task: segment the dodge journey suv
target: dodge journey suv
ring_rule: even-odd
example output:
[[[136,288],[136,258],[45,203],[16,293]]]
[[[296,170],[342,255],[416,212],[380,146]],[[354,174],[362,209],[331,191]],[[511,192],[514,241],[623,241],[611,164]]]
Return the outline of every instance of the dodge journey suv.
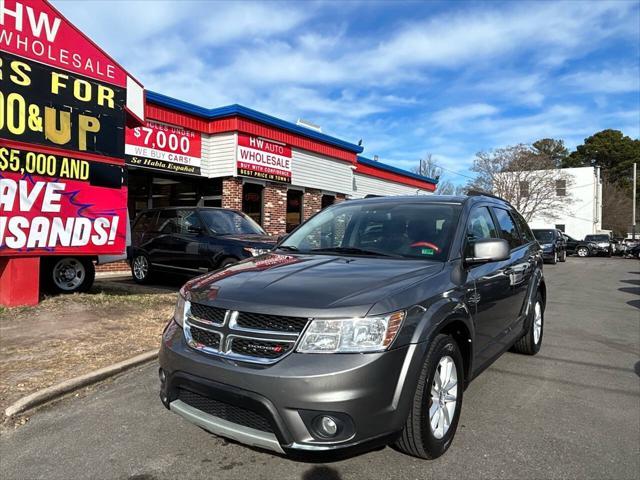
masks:
[[[325,209],[300,226],[271,251],[194,279],[181,288],[174,315],[163,333],[160,361],[161,400],[168,409],[216,435],[282,453],[320,451],[390,444],[411,455],[427,459],[441,456],[451,444],[459,421],[464,391],[469,382],[508,349],[533,356],[541,347],[546,294],[540,246],[520,214],[504,200],[475,193],[469,196],[428,196],[375,198],[343,202]]]

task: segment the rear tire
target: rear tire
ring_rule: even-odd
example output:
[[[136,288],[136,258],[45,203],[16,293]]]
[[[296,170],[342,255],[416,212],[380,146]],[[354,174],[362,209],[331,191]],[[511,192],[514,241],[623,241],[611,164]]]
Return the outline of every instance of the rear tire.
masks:
[[[537,354],[541,346],[544,329],[544,305],[541,294],[538,292],[532,308],[531,310],[526,333],[514,344],[512,350],[517,353],[529,355],[533,355]]]
[[[567,256],[566,250],[564,251],[563,251],[559,259],[560,262],[566,262]]]
[[[230,257],[223,259],[220,263],[219,267],[220,269],[225,268],[230,265],[237,263],[238,261],[237,259]]]
[[[590,252],[588,248],[586,247],[580,247],[578,248],[577,248],[576,252],[579,257],[586,257],[590,256]]]
[[[75,257],[57,257],[55,258],[43,260],[41,273],[44,289],[52,293],[58,293],[69,294],[79,292],[85,292],[89,290],[93,284],[95,277],[95,268],[91,258]]]
[[[463,396],[464,372],[462,357],[456,341],[450,336],[441,334],[433,340],[420,375],[410,410],[400,437],[395,443],[395,447],[404,453],[423,459],[434,459],[444,454],[451,444],[455,434],[459,420]]]

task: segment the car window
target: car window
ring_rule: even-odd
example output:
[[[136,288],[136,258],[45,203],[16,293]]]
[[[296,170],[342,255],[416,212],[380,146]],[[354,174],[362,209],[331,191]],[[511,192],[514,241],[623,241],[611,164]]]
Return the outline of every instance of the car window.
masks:
[[[230,210],[201,210],[200,213],[206,224],[213,233],[219,235],[235,235],[239,234],[258,235],[266,235],[265,231],[246,214]]]
[[[479,240],[495,238],[499,238],[495,224],[487,207],[479,207],[472,210],[467,223],[466,235],[465,257],[473,257],[473,245]]]
[[[511,212],[520,232],[521,237],[527,242],[532,242],[536,240],[534,235],[528,225],[526,221],[519,212],[515,211]]]
[[[199,233],[202,229],[202,225],[196,212],[192,210],[177,210],[176,221],[176,233],[187,235],[188,234],[194,234]]]
[[[132,243],[136,245],[143,241],[143,238],[147,235],[155,231],[158,215],[158,211],[149,211],[141,214],[136,220],[132,229]]]
[[[585,241],[604,242],[608,242],[610,241],[610,237],[608,235],[604,234],[599,234],[601,235],[589,235],[585,236]]]
[[[508,211],[502,208],[494,207],[493,210],[495,214],[499,227],[501,237],[509,243],[511,249],[517,248],[519,246],[523,243],[520,238],[519,234],[514,221]]]
[[[550,230],[534,230],[533,233],[537,241],[542,244],[545,243],[553,243],[553,242],[555,238],[554,232]]]
[[[178,233],[177,220],[177,210],[160,210],[156,230],[158,233],[165,234],[169,234]]]
[[[444,261],[447,257],[460,209],[459,205],[416,202],[417,203],[375,202],[354,203],[346,202],[322,211],[300,227],[285,240],[281,246],[295,248],[303,252],[329,254],[348,254],[347,250],[363,250],[369,254],[388,255],[409,258]]]

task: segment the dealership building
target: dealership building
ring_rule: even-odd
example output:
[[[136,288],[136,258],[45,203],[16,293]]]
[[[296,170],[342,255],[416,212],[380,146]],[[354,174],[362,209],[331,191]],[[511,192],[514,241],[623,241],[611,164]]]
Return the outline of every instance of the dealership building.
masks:
[[[131,219],[145,208],[169,206],[203,206],[231,208],[243,211],[259,223],[270,234],[278,235],[290,230],[324,207],[349,198],[360,198],[370,195],[402,195],[429,194],[435,190],[436,181],[362,156],[362,147],[325,134],[314,128],[288,122],[239,105],[208,109],[159,94],[146,91],[145,126],[126,130],[125,159],[128,175],[128,208]]]

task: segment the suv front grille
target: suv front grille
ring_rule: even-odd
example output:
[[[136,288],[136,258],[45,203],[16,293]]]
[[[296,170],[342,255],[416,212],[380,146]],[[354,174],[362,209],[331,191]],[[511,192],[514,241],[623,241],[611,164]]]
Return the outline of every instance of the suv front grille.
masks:
[[[299,333],[303,330],[309,320],[304,318],[269,315],[246,312],[239,312],[237,320],[237,326],[244,328],[258,330],[267,330],[283,332]]]
[[[216,417],[233,423],[265,432],[274,433],[271,425],[268,419],[257,412],[206,397],[188,390],[179,388],[177,391],[177,398],[192,407]]]
[[[264,341],[255,339],[243,338],[233,338],[231,342],[231,351],[236,354],[252,356],[262,358],[272,359],[281,357],[290,351],[293,347],[293,343],[274,341]]]
[[[194,326],[190,326],[190,332],[193,340],[200,344],[201,344],[208,348],[219,350],[220,346],[220,335]]]
[[[265,364],[274,363],[292,351],[299,337],[309,320],[305,318],[234,311],[192,302],[184,323],[184,334],[188,344],[193,348],[209,354],[230,357],[237,360]]]
[[[204,320],[215,323],[222,324],[225,318],[226,310],[221,308],[216,307],[212,307],[207,305],[196,303],[192,303],[190,312],[192,316],[198,319]]]

